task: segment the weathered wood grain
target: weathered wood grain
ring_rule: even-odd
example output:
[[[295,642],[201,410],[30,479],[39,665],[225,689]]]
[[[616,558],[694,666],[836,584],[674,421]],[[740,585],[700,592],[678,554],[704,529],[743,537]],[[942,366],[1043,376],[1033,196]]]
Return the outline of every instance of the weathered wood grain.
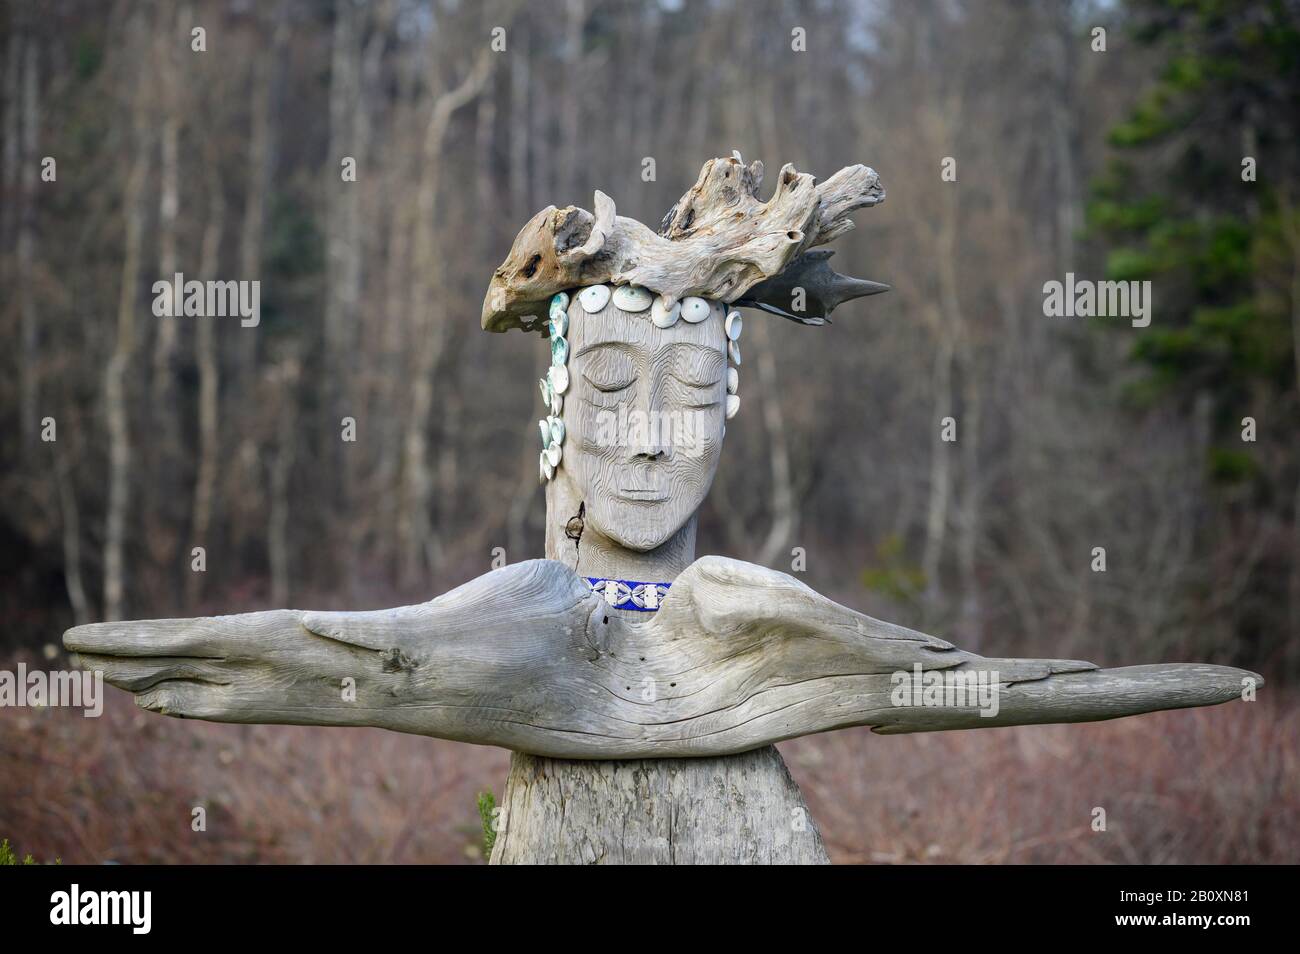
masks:
[[[559,760],[514,753],[491,864],[829,864],[822,840],[801,793],[774,747],[766,746],[741,755],[685,760],[587,761]]]
[[[170,715],[229,722],[368,725],[570,759],[704,757],[749,751],[783,739],[860,724],[888,733],[1107,719],[1161,709],[1208,705],[1239,699],[1247,682],[1262,685],[1259,675],[1228,667],[1177,663],[1104,670],[1073,660],[989,660],[960,650],[941,639],[876,620],[836,604],[786,574],[720,557],[705,557],[680,574],[658,614],[620,614],[609,610],[570,569],[553,560],[529,561],[495,570],[425,605],[362,613],[282,611],[200,619],[93,624],[68,630],[64,644],[111,683],[137,694],[140,706]],[[977,705],[902,708],[893,703],[894,673],[921,669],[997,673],[998,715],[984,718]],[[355,701],[342,694],[348,677],[356,683]]]

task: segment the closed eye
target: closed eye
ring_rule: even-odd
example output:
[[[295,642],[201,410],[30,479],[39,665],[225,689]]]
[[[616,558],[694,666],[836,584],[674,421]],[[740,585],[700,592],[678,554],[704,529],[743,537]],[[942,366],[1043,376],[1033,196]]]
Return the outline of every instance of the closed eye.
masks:
[[[585,380],[594,388],[599,391],[606,393],[612,393],[624,390],[631,386],[634,382],[636,378],[629,378],[625,380],[618,380],[602,379],[584,374]]]
[[[678,378],[675,382],[677,391],[682,404],[691,407],[700,408],[712,406],[719,403],[718,380],[708,384],[695,384]]]
[[[582,349],[577,356],[577,367],[583,378],[592,389],[606,393],[616,393],[630,387],[637,378],[635,362],[623,346],[613,343],[603,343]]]

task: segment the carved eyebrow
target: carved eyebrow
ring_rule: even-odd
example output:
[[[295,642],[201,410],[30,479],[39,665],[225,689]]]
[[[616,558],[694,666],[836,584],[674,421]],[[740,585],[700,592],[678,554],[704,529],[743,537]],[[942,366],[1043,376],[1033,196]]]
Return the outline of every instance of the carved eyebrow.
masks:
[[[712,356],[721,356],[726,353],[721,349],[699,344],[692,342],[676,342],[667,346],[666,350],[675,353],[679,351],[688,351],[698,353],[701,357]]]
[[[638,353],[638,349],[630,343],[616,339],[597,341],[586,344],[574,354],[575,359],[596,349],[609,348],[616,349],[634,357]]]
[[[686,384],[697,387],[708,387],[717,383],[725,367],[725,354],[719,350],[691,343],[682,343],[670,347],[669,358],[673,361],[671,375]]]

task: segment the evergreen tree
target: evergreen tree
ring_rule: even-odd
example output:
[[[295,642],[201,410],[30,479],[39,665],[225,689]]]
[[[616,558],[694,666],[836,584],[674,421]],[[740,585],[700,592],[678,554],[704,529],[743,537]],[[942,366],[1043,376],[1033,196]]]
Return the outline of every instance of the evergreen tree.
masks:
[[[1252,535],[1264,533],[1249,604],[1229,608],[1238,636],[1283,634],[1300,615],[1296,515],[1300,499],[1297,381],[1300,345],[1300,158],[1295,127],[1300,113],[1300,3],[1280,0],[1132,0],[1127,9],[1140,49],[1161,57],[1162,67],[1127,119],[1110,132],[1116,156],[1096,190],[1088,215],[1095,232],[1110,241],[1106,273],[1114,280],[1152,280],[1153,323],[1137,333],[1134,357],[1147,370],[1136,396],[1147,402],[1175,401],[1208,414],[1206,465],[1219,491],[1204,531],[1230,553],[1246,552]],[[1213,604],[1226,579],[1210,579],[1204,601]],[[1255,418],[1255,442],[1243,438],[1243,418]]]

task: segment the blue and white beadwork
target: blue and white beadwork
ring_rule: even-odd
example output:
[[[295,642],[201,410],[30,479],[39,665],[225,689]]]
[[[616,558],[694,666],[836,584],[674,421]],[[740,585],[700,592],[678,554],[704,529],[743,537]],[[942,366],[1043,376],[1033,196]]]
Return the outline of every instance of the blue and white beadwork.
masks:
[[[615,609],[649,612],[657,611],[672,585],[666,582],[643,582],[593,577],[584,577],[589,587]]]

